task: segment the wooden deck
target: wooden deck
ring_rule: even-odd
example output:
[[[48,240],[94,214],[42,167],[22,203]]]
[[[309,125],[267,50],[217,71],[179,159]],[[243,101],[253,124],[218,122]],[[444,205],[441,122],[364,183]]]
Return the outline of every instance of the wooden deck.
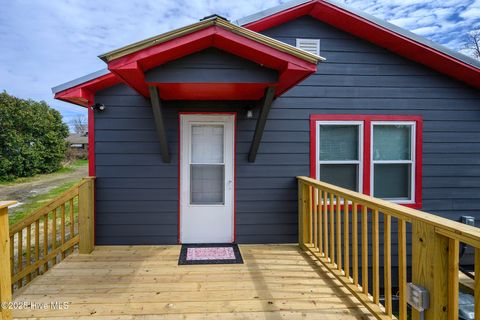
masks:
[[[45,310],[15,310],[13,314],[16,319],[32,317],[39,319],[55,318],[70,319],[94,318],[103,319],[264,319],[272,320],[279,319],[293,320],[302,319],[373,319],[370,313],[323,267],[293,245],[241,245],[241,251],[246,264],[229,265],[177,266],[180,246],[139,246],[97,247],[93,253],[88,255],[72,255],[16,293],[15,302],[33,302],[40,306],[54,302],[70,302],[68,309],[58,310],[49,307]]]

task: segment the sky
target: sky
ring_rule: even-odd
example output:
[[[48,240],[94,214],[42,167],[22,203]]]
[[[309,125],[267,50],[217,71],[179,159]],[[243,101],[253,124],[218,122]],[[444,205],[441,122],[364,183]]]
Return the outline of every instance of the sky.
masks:
[[[73,118],[80,114],[86,114],[86,109],[53,99],[51,88],[84,75],[106,67],[105,63],[98,59],[98,55],[123,46],[197,21],[202,17],[216,13],[232,21],[287,1],[281,0],[188,0],[119,0],[115,1],[95,0],[0,0],[0,90],[24,99],[43,100],[62,113],[65,122],[70,123]],[[336,0],[349,6],[359,9],[444,45],[455,50],[462,51],[466,34],[473,29],[480,26],[480,0]]]

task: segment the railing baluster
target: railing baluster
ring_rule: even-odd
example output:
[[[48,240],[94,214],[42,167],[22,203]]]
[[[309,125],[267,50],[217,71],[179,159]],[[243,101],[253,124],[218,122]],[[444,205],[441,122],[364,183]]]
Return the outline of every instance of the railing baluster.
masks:
[[[334,197],[333,193],[330,193],[330,204],[329,202],[330,208],[330,218],[329,216],[330,222],[330,240],[329,238],[330,244],[330,261],[333,265],[335,262],[334,242],[334,235],[335,237],[334,230]]]
[[[342,202],[340,197],[337,197],[336,202],[336,253],[337,265],[337,269],[340,270],[342,269],[342,248],[341,243],[342,245],[341,236],[341,202]]]
[[[44,230],[43,249],[43,257],[44,259],[47,257],[48,253],[48,246],[49,248],[48,239],[49,239],[48,234],[48,229],[49,218],[48,220],[49,213],[45,214],[43,221],[44,226]],[[48,260],[45,260],[44,269],[43,267],[43,272],[46,272],[48,269]]]
[[[358,286],[358,213],[357,209],[358,209],[356,202],[352,202],[352,263],[353,281],[354,285]]]
[[[13,233],[11,236],[10,234],[10,263],[11,275],[13,276],[14,272],[14,268],[15,260],[14,262],[15,252],[15,248],[14,243],[15,245],[15,238]]]
[[[372,213],[372,267],[373,275],[372,279],[373,285],[373,300],[375,304],[379,303],[379,256],[379,213],[378,209],[374,209]]]
[[[69,204],[70,222],[70,234],[69,239],[72,239],[75,235],[75,226],[74,207],[74,198],[72,198],[69,200]],[[70,253],[73,253],[74,251],[74,247],[72,247]]]
[[[40,256],[40,220],[37,220],[35,223],[35,249],[34,247],[35,253],[35,262],[37,262],[39,260]],[[37,275],[41,274],[40,273],[40,266],[37,270]]]
[[[407,320],[407,299],[406,295],[407,273],[407,262],[406,231],[406,221],[399,218],[398,223],[398,266],[399,288],[399,320]]]
[[[69,239],[73,238],[75,235],[75,227],[74,210],[74,200],[73,198],[69,200],[70,218],[70,235]]]
[[[447,306],[449,320],[458,320],[459,313],[458,312],[459,280],[459,240],[455,239],[449,239],[448,252],[448,308]]]
[[[368,281],[369,283],[368,276],[368,208],[364,205],[362,205],[362,261],[362,288],[364,294],[368,295]]]
[[[318,228],[318,236],[317,234],[318,240],[318,246],[320,254],[324,253],[323,242],[323,235],[322,228],[323,224],[322,219],[322,212],[324,203],[322,203],[322,191],[318,189],[317,188],[318,206],[317,210]]]
[[[30,225],[28,226],[27,227],[26,248],[26,268],[28,268],[31,264],[31,225]],[[31,280],[31,273],[29,273],[26,277],[26,283],[30,282]]]
[[[350,263],[349,248],[350,244],[349,239],[349,200],[346,198],[344,198],[344,212],[343,216],[344,216],[343,222],[344,228],[344,267],[345,275],[348,279],[350,276]]]
[[[52,237],[51,242],[52,246],[52,250],[55,250],[57,246],[57,208],[55,208],[52,212]],[[56,257],[55,257],[51,260],[52,262],[52,266],[56,264]]]
[[[384,214],[384,285],[385,307],[385,311],[388,316],[392,316],[392,292],[391,269],[391,216],[387,214]]]
[[[23,230],[20,230],[17,234],[17,272],[20,272],[22,269],[23,271]],[[20,279],[17,283],[17,287],[19,288],[22,287],[22,279]]]
[[[65,202],[61,207],[61,245],[65,244],[66,236],[65,213]],[[62,259],[64,259],[66,255],[65,251],[62,251],[61,256],[62,254]]]
[[[312,188],[312,194],[311,192],[312,199],[313,219],[312,223],[313,235],[313,242],[314,248],[319,249],[318,242],[318,229],[317,231],[318,224],[317,226],[318,221],[317,217],[318,209],[317,188]]]
[[[475,259],[474,263],[475,267],[475,283],[474,296],[475,304],[474,308],[475,312],[475,320],[480,320],[480,248],[476,248],[475,251]]]
[[[323,194],[323,203],[324,201],[323,208],[323,222],[324,242],[324,254],[325,258],[329,259],[329,246],[328,241],[329,237],[328,232],[328,215],[327,210],[328,212],[328,206],[327,199],[328,195],[326,191]]]

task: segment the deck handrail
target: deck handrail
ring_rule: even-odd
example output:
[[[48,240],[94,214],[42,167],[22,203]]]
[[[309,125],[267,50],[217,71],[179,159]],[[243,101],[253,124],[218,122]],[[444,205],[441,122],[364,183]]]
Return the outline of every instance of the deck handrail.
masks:
[[[430,306],[425,312],[425,320],[458,319],[458,279],[460,242],[467,244],[475,248],[475,319],[480,320],[480,281],[477,276],[480,272],[480,229],[401,205],[376,198],[300,175],[298,179],[299,221],[299,244],[303,249],[316,258],[379,319],[395,319],[392,309],[392,222],[396,222],[398,241],[398,264],[399,316],[401,320],[407,319],[407,309],[406,294],[407,279],[428,289],[430,293]],[[383,270],[385,303],[380,305],[380,229],[379,222],[381,217],[383,222]],[[411,247],[411,279],[407,275],[407,230],[410,226],[412,234]],[[412,313],[414,320],[419,319],[420,315],[415,309]],[[371,260],[372,266],[368,268]]]
[[[93,251],[94,243],[93,235],[94,183],[95,177],[87,177],[48,203],[14,225],[10,229],[8,219],[8,209],[14,202],[0,202],[0,303],[6,303],[11,302],[12,292],[27,284],[34,278],[42,274],[54,265],[66,258],[78,246],[79,253],[89,253]],[[5,307],[0,309],[0,320],[11,319],[11,310]]]

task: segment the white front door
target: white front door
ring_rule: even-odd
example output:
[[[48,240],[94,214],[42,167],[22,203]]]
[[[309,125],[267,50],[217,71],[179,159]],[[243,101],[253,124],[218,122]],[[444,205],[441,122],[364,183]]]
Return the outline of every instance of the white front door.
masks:
[[[234,190],[234,115],[214,114],[181,114],[180,156],[180,239],[182,243],[230,243],[234,241],[234,212],[233,208]]]

